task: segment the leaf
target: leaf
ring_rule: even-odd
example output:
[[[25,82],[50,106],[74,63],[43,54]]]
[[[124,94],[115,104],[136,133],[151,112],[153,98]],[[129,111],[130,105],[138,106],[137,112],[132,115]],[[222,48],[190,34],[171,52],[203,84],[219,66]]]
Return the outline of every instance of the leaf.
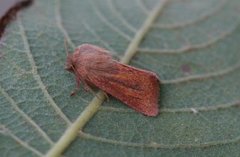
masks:
[[[44,156],[61,137],[66,134],[65,130],[81,115],[80,120],[87,118],[86,124],[72,145],[67,144],[68,148],[64,153],[65,157],[94,156],[217,156],[238,156],[240,143],[240,126],[239,121],[240,87],[239,80],[240,76],[239,45],[240,37],[239,16],[240,0],[234,0],[149,0],[122,1],[112,0],[73,0],[69,1],[59,0],[52,1],[42,0],[36,2],[31,8],[22,12],[6,31],[3,40],[1,51],[4,55],[0,60],[0,151],[3,157],[10,156]],[[106,48],[112,51],[117,58],[125,58],[121,62],[129,63],[134,66],[156,72],[161,78],[160,108],[161,112],[157,117],[147,117],[133,111],[117,100],[111,97],[109,101],[105,101],[93,118],[91,116],[85,117],[86,107],[91,103],[94,96],[81,89],[76,97],[68,97],[75,84],[74,77],[63,69],[66,57],[64,46],[64,38],[66,38],[72,49],[83,43],[92,43]]]

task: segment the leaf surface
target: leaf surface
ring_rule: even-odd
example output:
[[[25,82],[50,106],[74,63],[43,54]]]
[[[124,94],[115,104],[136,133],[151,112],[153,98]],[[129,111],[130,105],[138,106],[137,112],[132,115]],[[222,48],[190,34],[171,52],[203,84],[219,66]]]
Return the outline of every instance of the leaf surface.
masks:
[[[89,120],[80,134],[64,153],[65,157],[94,156],[190,156],[238,156],[240,143],[240,117],[239,113],[240,95],[240,58],[240,29],[239,24],[240,0],[135,0],[131,1],[125,0],[73,0],[69,1],[59,0],[42,0],[35,2],[31,8],[24,10],[12,24],[7,29],[1,43],[1,51],[4,55],[0,59],[0,151],[3,157],[12,156],[22,157],[27,156],[44,156],[65,132],[68,127],[85,109],[94,97],[91,93],[87,93],[82,88],[75,97],[68,97],[75,85],[74,76],[64,70],[66,55],[64,47],[64,37],[68,41],[72,50],[79,45],[85,43],[95,44],[111,51],[116,58],[126,57],[126,53],[132,52],[127,58],[132,66],[153,71],[158,74],[162,82],[159,102],[161,113],[156,117],[146,117],[132,110],[119,101],[111,97],[109,101],[105,101],[95,116]],[[157,8],[157,13],[153,11]]]

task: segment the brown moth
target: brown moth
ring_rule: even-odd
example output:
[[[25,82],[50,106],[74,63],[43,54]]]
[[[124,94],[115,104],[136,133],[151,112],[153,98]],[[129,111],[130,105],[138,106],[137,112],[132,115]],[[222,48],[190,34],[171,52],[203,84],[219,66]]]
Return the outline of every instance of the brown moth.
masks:
[[[85,89],[92,91],[91,87],[95,86],[123,102],[130,107],[143,114],[149,116],[156,116],[159,111],[158,107],[159,87],[160,82],[156,74],[152,72],[140,69],[127,65],[121,63],[116,60],[114,60],[108,51],[104,49],[94,45],[88,44],[84,44],[76,48],[73,54],[68,54],[66,62],[65,69],[75,74],[76,80],[76,85],[78,89],[81,83],[83,84]]]

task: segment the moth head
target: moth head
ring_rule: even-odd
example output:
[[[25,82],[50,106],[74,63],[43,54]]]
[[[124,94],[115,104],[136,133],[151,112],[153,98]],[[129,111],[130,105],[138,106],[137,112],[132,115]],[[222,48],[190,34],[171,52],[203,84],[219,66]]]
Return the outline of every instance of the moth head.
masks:
[[[76,68],[74,66],[73,55],[69,53],[68,53],[65,65],[65,70],[69,71],[70,72],[74,72],[74,68]]]
[[[73,54],[68,51],[67,41],[68,40],[64,39],[64,44],[65,50],[67,57],[65,65],[65,70],[69,71],[70,72],[74,72],[75,65],[74,64],[74,58]]]

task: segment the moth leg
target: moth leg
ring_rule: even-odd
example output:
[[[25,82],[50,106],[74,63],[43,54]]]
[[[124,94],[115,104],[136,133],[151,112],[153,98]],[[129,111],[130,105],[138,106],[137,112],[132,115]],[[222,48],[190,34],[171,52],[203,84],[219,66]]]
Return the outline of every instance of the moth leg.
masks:
[[[83,82],[84,86],[84,90],[88,92],[90,92],[94,95],[96,96],[96,94],[94,90],[90,87],[90,84],[89,86],[87,82]]]
[[[99,97],[93,89],[92,89],[90,85],[87,84],[89,83],[84,83],[84,89],[89,92],[90,92],[95,96],[100,99]],[[103,91],[104,96],[108,99],[106,100],[109,101],[109,98],[106,92]]]
[[[109,98],[106,92],[103,91],[104,96],[106,97],[107,101],[109,101]]]
[[[76,86],[75,89],[71,92],[70,96],[75,96],[77,92],[80,88],[81,80],[77,77],[75,78],[76,82]]]
[[[96,92],[91,88],[91,84],[90,86],[87,82],[83,81],[84,86],[84,90],[88,92],[90,92],[96,97],[100,99]]]
[[[91,91],[89,92],[93,91],[91,87],[86,83],[84,83],[84,90],[87,92]]]

